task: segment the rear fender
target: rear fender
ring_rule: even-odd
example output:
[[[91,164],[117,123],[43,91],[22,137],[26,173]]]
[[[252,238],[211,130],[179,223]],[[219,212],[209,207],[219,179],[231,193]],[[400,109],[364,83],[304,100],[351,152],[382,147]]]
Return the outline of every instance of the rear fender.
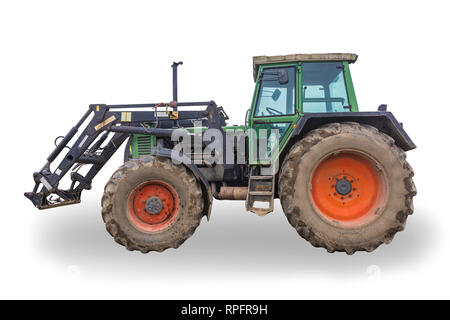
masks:
[[[307,134],[310,131],[328,123],[340,122],[356,122],[373,126],[382,132],[392,137],[397,145],[405,151],[408,151],[416,148],[416,146],[403,128],[402,124],[398,122],[391,112],[381,111],[376,112],[348,112],[326,113],[305,113],[299,120],[291,136],[298,136],[301,138]]]

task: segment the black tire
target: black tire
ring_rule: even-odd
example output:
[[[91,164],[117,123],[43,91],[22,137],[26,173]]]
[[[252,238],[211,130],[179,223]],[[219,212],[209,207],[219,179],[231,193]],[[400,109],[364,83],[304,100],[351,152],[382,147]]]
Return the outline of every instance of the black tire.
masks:
[[[158,157],[146,157],[128,161],[114,173],[106,185],[102,199],[102,216],[107,230],[114,238],[116,242],[124,246],[129,250],[138,250],[144,253],[151,251],[156,251],[160,252],[168,248],[177,248],[188,238],[192,235],[202,219],[204,202],[200,185],[192,174],[182,165],[176,165],[169,159]],[[152,181],[159,181],[166,184],[176,193],[177,205],[178,210],[172,221],[161,230],[151,231],[139,229],[130,217],[129,199],[134,191],[144,184]]]
[[[383,243],[387,244],[391,242],[396,233],[403,230],[408,216],[413,213],[413,198],[416,194],[416,189],[412,178],[414,174],[412,169],[406,161],[406,153],[397,146],[392,138],[371,126],[348,122],[327,124],[310,132],[302,139],[293,145],[283,162],[279,177],[279,194],[282,207],[290,224],[294,227],[301,237],[307,240],[315,247],[323,247],[329,252],[344,251],[348,254],[352,254],[356,251],[364,251],[371,252]],[[313,185],[317,180],[312,180],[319,164],[342,152],[348,152],[369,159],[379,173],[382,181],[383,191],[378,199],[382,199],[380,207],[375,209],[366,223],[359,222],[351,224],[346,221],[336,221],[327,217],[319,208],[322,204],[315,202]],[[356,198],[350,199],[343,196],[344,189],[337,189],[337,183],[330,186],[340,193],[327,194],[323,197],[338,197],[344,206],[344,201],[356,201]],[[329,181],[340,181],[330,176]]]

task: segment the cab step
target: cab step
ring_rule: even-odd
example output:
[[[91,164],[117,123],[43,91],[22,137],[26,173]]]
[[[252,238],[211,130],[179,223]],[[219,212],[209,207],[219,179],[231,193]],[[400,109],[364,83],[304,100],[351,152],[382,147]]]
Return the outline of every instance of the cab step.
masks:
[[[272,192],[270,191],[249,191],[250,195],[261,196],[271,196],[272,194]]]
[[[274,207],[274,195],[275,179],[274,175],[253,175],[253,168],[250,174],[249,180],[247,197],[246,202],[246,210],[258,214],[259,216],[263,216],[273,211]],[[255,205],[256,203],[261,204],[266,204],[266,206],[260,207]]]

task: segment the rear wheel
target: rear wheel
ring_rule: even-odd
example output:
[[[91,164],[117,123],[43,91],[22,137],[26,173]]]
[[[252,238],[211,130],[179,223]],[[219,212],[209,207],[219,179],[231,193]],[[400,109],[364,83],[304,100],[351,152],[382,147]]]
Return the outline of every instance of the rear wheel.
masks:
[[[405,159],[405,153],[395,145],[394,140],[373,127],[356,123],[333,123],[312,131],[292,147],[283,163],[279,179],[279,191],[282,207],[289,221],[301,236],[311,242],[314,246],[326,248],[329,252],[344,251],[349,254],[363,250],[370,252],[383,243],[389,243],[397,232],[403,230],[408,215],[413,212],[412,198],[417,193],[412,179],[413,171]]]
[[[147,157],[128,161],[115,172],[105,187],[105,191],[102,200],[102,215],[108,231],[118,243],[130,250],[138,250],[144,253],[151,251],[162,251],[168,248],[176,248],[192,235],[199,224],[203,214],[203,202],[201,187],[195,178],[181,165],[175,165],[168,159],[156,157]]]

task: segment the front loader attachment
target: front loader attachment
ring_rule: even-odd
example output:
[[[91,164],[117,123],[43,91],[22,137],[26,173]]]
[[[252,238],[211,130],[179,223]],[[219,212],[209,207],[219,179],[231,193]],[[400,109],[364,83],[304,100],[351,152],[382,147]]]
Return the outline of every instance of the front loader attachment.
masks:
[[[82,191],[91,189],[92,180],[127,138],[132,134],[146,134],[158,137],[169,137],[181,125],[187,124],[192,126],[192,120],[200,120],[211,128],[220,128],[225,124],[226,116],[220,108],[212,101],[207,102],[195,102],[122,105],[90,105],[88,110],[79,121],[65,136],[48,157],[46,162],[40,171],[33,173],[35,185],[32,192],[28,192],[24,194],[37,208],[43,209],[72,204],[79,203]],[[70,187],[66,189],[60,189],[59,182],[72,169],[70,175],[71,181]],[[195,106],[207,106],[206,110],[174,112],[179,107],[192,107]],[[68,145],[92,113],[93,117],[70,148]],[[51,164],[65,149],[69,149],[55,170],[51,170]],[[80,174],[79,169],[84,165],[92,165],[85,175]],[[139,108],[152,109],[154,111],[122,111]],[[157,111],[158,107],[165,108],[165,111]],[[114,111],[119,108],[121,111]]]
[[[219,129],[226,124],[228,118],[221,107],[217,107],[214,101],[202,102],[177,102],[177,68],[183,62],[174,62],[172,66],[173,76],[173,101],[166,103],[115,105],[98,104],[89,106],[89,109],[72,129],[64,137],[48,157],[46,162],[40,171],[33,173],[35,185],[32,192],[28,192],[24,194],[37,208],[43,209],[72,204],[80,202],[82,190],[91,189],[92,180],[127,138],[132,134],[145,134],[157,137],[171,137],[174,130],[180,127],[186,127],[193,126],[193,120],[199,120],[208,127]],[[71,182],[69,189],[60,189],[59,182],[72,168],[70,176]],[[94,115],[71,147],[67,146],[92,113]],[[69,149],[55,170],[53,172],[50,167],[52,163],[67,147]],[[194,107],[197,106],[207,106],[206,110],[196,111],[178,111],[178,107]],[[85,175],[80,174],[79,169],[84,165],[92,165]],[[145,111],[134,111],[130,109],[148,109]],[[158,111],[157,108],[164,108],[166,111]]]

